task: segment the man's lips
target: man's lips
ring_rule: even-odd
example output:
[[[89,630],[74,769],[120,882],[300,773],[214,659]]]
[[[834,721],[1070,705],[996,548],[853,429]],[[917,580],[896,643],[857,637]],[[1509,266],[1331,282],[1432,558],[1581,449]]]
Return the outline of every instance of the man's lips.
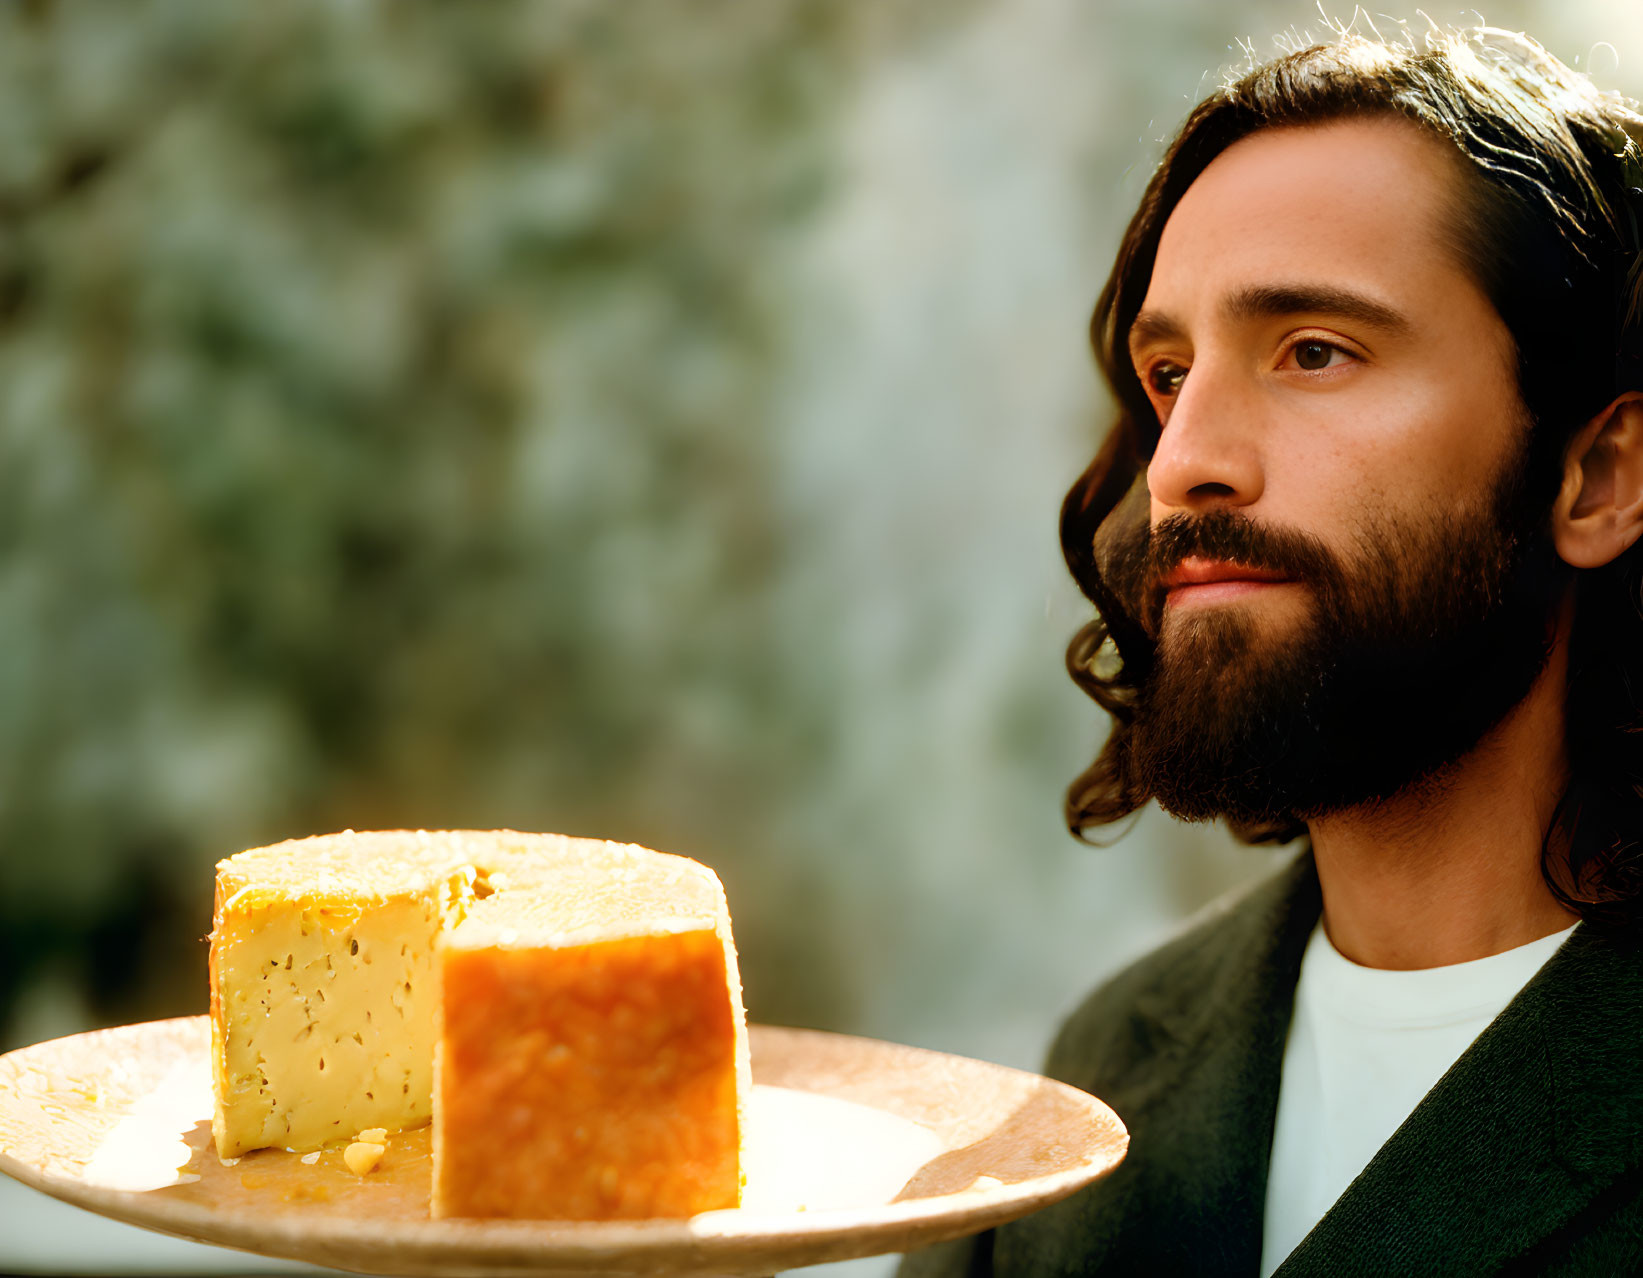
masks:
[[[1282,571],[1193,556],[1185,559],[1164,576],[1160,584],[1167,604],[1174,605],[1186,602],[1207,603],[1228,600],[1259,591],[1264,588],[1291,582],[1295,579]]]

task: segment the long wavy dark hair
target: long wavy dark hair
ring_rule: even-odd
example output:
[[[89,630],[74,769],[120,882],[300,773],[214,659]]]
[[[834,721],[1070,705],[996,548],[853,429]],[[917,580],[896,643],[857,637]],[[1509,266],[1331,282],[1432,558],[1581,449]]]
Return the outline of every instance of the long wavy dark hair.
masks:
[[[1548,513],[1561,480],[1562,455],[1572,433],[1623,391],[1643,389],[1643,291],[1638,218],[1643,215],[1643,119],[1629,100],[1602,91],[1524,36],[1479,27],[1461,32],[1432,31],[1420,42],[1384,44],[1349,35],[1276,58],[1219,89],[1190,114],[1154,174],[1124,236],[1090,329],[1098,364],[1117,401],[1118,415],[1099,452],[1065,497],[1059,527],[1066,563],[1099,615],[1075,635],[1066,654],[1070,675],[1112,718],[1112,732],[1094,762],[1070,785],[1064,805],[1068,826],[1080,839],[1131,814],[1153,797],[1135,779],[1126,759],[1137,690],[1151,662],[1150,641],[1128,625],[1103,569],[1096,530],[1108,518],[1146,520],[1145,469],[1160,432],[1156,416],[1127,356],[1127,336],[1147,290],[1163,225],[1190,184],[1231,144],[1259,130],[1377,116],[1401,116],[1450,143],[1465,163],[1450,227],[1453,248],[1496,308],[1516,343],[1518,387],[1531,419],[1528,498]],[[1570,572],[1575,598],[1566,711],[1570,781],[1543,842],[1542,871],[1556,896],[1588,920],[1621,924],[1643,919],[1643,550],[1642,543],[1605,567]],[[1233,830],[1247,842],[1284,842],[1304,834],[1304,822],[1291,818]]]

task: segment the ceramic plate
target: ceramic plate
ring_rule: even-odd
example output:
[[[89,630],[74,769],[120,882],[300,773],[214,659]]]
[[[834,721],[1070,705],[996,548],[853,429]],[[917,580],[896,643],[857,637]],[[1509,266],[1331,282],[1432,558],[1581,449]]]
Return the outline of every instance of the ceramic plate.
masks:
[[[183,1238],[363,1272],[414,1275],[749,1275],[920,1247],[1006,1222],[1060,1199],[1119,1165],[1127,1146],[1126,1131],[1109,1108],[1085,1093],[1020,1070],[880,1041],[811,1031],[751,1026],[753,1074],[743,1206],[685,1219],[618,1222],[431,1220],[428,1214],[431,1162],[428,1127],[392,1136],[382,1165],[362,1178],[346,1169],[339,1149],[306,1156],[263,1149],[224,1166],[211,1147],[210,1032],[206,1017],[134,1025],[47,1042],[0,1056],[0,1171],[69,1203]]]

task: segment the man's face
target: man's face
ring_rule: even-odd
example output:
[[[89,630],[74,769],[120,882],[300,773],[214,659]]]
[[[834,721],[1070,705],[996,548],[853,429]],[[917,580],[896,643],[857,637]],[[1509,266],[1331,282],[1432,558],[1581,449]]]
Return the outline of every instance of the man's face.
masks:
[[[1260,132],[1229,147],[1191,186],[1167,221],[1144,303],[1129,336],[1132,359],[1163,428],[1146,473],[1150,505],[1146,545],[1131,547],[1129,580],[1112,584],[1156,647],[1140,690],[1130,761],[1165,807],[1186,817],[1311,815],[1390,796],[1465,754],[1526,692],[1544,663],[1552,585],[1533,520],[1521,511],[1521,467],[1528,426],[1517,390],[1510,333],[1450,248],[1460,188],[1456,163],[1440,143],[1399,119],[1372,119]]]

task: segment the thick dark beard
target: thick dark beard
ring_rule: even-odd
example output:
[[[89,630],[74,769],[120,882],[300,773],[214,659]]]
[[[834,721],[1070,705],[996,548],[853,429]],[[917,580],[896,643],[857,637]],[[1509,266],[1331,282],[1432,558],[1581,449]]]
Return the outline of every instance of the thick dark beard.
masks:
[[[1162,620],[1162,595],[1154,588],[1134,593],[1133,629],[1158,640],[1142,666],[1125,760],[1134,794],[1151,794],[1171,814],[1193,821],[1224,816],[1246,827],[1279,825],[1384,800],[1440,779],[1526,696],[1549,656],[1553,607],[1563,580],[1543,520],[1525,516],[1521,472],[1516,469],[1499,484],[1491,508],[1438,518],[1415,528],[1379,522],[1363,534],[1347,569],[1314,537],[1261,525],[1230,511],[1167,519],[1151,532],[1141,561],[1149,583],[1192,553],[1279,570],[1304,582],[1310,615],[1278,633],[1237,605]]]

